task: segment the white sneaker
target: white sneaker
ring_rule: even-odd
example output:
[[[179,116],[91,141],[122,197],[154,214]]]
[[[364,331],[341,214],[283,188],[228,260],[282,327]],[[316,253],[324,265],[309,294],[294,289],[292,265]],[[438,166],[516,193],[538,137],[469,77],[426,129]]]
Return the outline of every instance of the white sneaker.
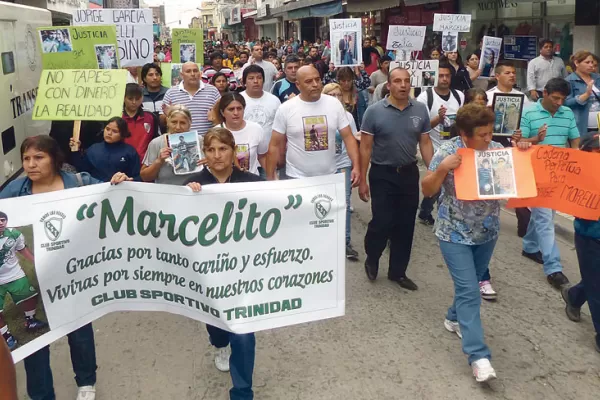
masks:
[[[95,400],[96,396],[96,391],[95,386],[83,386],[78,388],[78,394],[76,400]]]
[[[229,346],[225,347],[216,349],[214,362],[217,369],[222,372],[227,372],[230,370],[229,363],[229,359],[231,354],[230,347]]]
[[[458,337],[462,339],[462,335],[460,329],[459,323],[455,321],[451,321],[447,319],[445,319],[444,323],[444,327],[450,332],[455,333],[459,336]]]
[[[493,288],[491,285],[490,281],[481,281],[480,283],[479,281],[480,291],[481,297],[486,300],[490,300],[492,301],[497,299],[497,293]]]
[[[482,358],[471,363],[473,374],[477,382],[486,382],[497,378],[495,371],[491,365],[490,361],[486,358]]]

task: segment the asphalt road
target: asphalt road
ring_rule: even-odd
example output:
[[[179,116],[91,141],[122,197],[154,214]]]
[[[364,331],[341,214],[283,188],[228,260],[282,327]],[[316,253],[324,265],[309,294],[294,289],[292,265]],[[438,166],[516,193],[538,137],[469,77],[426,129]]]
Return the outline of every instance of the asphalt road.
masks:
[[[337,400],[364,399],[507,399],[579,400],[600,398],[600,356],[593,348],[593,330],[587,305],[579,325],[566,319],[560,293],[547,284],[540,266],[521,256],[521,241],[516,235],[516,218],[503,211],[501,233],[491,265],[492,282],[499,294],[498,302],[482,304],[482,315],[487,341],[493,353],[492,362],[500,378],[490,385],[476,384],[457,337],[443,328],[444,315],[453,295],[451,280],[430,227],[417,224],[409,275],[421,288],[416,292],[409,292],[387,280],[387,251],[382,260],[379,280],[371,284],[364,275],[362,242],[370,215],[370,205],[360,202],[355,192],[352,222],[353,241],[362,261],[347,263],[347,308],[345,317],[258,333],[255,378],[255,399],[333,399]],[[114,313],[95,322],[98,362],[97,399],[179,399],[228,400],[229,375],[216,370],[204,325],[169,313]],[[67,342],[65,337],[51,346],[55,386],[58,399],[75,399],[76,390]],[[559,241],[566,274],[574,283],[580,278],[573,243],[561,237]],[[19,388],[22,398],[26,399],[24,370],[21,363],[17,366]]]

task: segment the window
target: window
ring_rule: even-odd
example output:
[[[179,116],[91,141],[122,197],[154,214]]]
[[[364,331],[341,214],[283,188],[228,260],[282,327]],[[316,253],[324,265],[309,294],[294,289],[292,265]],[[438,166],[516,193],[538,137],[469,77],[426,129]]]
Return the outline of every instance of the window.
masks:
[[[4,52],[0,54],[3,74],[6,75],[11,74],[15,72],[15,67],[14,56],[13,52]]]

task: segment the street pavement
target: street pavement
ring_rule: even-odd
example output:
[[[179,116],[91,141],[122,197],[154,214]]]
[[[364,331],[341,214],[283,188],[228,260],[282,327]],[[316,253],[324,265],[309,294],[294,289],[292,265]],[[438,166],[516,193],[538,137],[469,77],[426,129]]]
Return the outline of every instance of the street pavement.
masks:
[[[496,303],[482,302],[482,316],[487,342],[493,353],[492,361],[499,379],[486,386],[475,382],[458,338],[444,329],[443,320],[453,295],[452,284],[431,228],[417,223],[409,275],[419,286],[418,292],[410,292],[387,280],[387,250],[382,258],[378,281],[368,282],[364,272],[363,239],[370,216],[370,204],[361,203],[355,191],[353,199],[352,231],[354,247],[360,252],[360,261],[346,263],[346,316],[257,333],[257,354],[254,378],[256,399],[274,400],[451,399],[489,399],[598,400],[600,396],[600,355],[593,348],[593,329],[587,306],[583,310],[582,323],[573,323],[566,318],[561,295],[546,282],[541,266],[521,256],[521,241],[516,234],[516,218],[505,210],[501,214],[502,229],[490,267],[493,285],[500,295]],[[183,317],[162,313],[113,313],[95,322],[98,365],[97,400],[145,399],[226,400],[231,383],[229,375],[214,368],[212,350],[203,324]],[[67,342],[65,337],[50,346],[57,399],[75,399],[76,391]],[[572,240],[562,234],[558,239],[566,274],[574,284],[580,277]],[[26,398],[24,366],[20,362],[17,366],[19,394]]]

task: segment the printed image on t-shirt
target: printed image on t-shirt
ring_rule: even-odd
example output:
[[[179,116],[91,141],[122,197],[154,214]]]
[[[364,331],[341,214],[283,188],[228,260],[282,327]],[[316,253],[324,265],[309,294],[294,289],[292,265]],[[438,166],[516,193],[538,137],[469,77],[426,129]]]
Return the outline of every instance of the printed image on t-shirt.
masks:
[[[249,144],[237,144],[236,147],[237,157],[239,164],[240,168],[247,171],[250,169],[250,157]]]
[[[343,140],[339,131],[340,130],[336,130],[336,135],[335,150],[335,154],[338,155],[342,153],[343,147]]]
[[[305,142],[305,151],[320,151],[329,149],[328,136],[328,129],[326,115],[319,116],[303,117],[303,126]]]

